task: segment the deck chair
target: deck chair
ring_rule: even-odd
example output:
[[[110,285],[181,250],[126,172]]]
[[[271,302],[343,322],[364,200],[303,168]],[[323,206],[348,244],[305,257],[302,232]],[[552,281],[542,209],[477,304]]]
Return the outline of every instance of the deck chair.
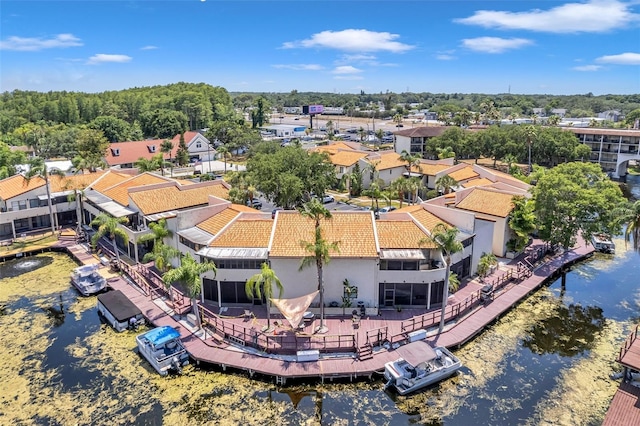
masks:
[[[244,315],[245,320],[249,320],[251,319],[253,315],[251,310],[245,308],[243,317]]]

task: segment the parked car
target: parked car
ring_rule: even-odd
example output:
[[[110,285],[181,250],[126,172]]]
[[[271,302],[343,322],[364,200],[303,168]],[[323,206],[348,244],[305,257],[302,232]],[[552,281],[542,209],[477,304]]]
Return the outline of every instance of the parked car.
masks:
[[[335,200],[333,196],[327,194],[322,197],[322,201],[324,204],[334,202]]]
[[[396,207],[392,206],[388,206],[380,208],[378,212],[381,213],[387,213],[396,210]]]
[[[252,207],[259,210],[262,209],[262,202],[258,199],[254,198],[253,200],[248,200],[247,202],[247,206]]]

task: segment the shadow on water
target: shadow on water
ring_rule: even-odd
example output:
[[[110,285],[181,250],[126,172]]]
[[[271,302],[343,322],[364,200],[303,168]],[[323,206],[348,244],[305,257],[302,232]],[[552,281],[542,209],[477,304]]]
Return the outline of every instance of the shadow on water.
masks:
[[[538,355],[554,353],[564,357],[573,357],[591,349],[594,342],[605,326],[605,319],[601,308],[594,306],[583,307],[579,305],[571,304],[567,306],[562,305],[558,307],[556,314],[552,317],[543,319],[534,325],[527,331],[528,335],[523,340],[522,345]]]
[[[25,273],[34,271],[42,267],[50,265],[53,261],[53,257],[47,256],[37,256],[39,257],[19,258],[0,264],[0,279],[5,278],[13,278]]]

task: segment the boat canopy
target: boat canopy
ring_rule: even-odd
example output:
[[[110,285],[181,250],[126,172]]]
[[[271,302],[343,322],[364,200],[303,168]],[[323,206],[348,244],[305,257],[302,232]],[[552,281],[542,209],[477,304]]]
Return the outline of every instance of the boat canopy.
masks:
[[[172,327],[168,326],[162,326],[145,333],[144,337],[148,339],[154,346],[158,346],[180,337],[180,333]]]
[[[402,346],[395,350],[396,353],[406,361],[413,366],[416,366],[424,362],[427,362],[434,359],[438,356],[435,351],[429,343],[423,340],[419,340]]]
[[[123,322],[142,313],[120,290],[114,290],[98,295],[98,300],[119,322]]]

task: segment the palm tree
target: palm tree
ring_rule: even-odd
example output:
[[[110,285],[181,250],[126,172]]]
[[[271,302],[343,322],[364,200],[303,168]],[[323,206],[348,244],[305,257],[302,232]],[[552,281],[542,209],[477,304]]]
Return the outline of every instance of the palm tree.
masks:
[[[138,242],[143,243],[153,241],[155,245],[163,243],[165,238],[170,238],[173,236],[173,232],[169,230],[167,226],[166,219],[162,218],[157,222],[153,222],[149,223],[149,227],[152,232],[141,236],[138,240]]]
[[[498,261],[496,257],[493,253],[483,253],[479,260],[478,265],[477,272],[480,277],[483,278],[486,276],[490,269],[498,264]]]
[[[263,296],[265,297],[267,306],[267,327],[265,331],[267,332],[271,330],[270,321],[270,300],[273,296],[273,287],[276,286],[278,290],[278,298],[280,299],[284,290],[280,279],[276,276],[274,271],[270,268],[267,262],[264,262],[261,267],[261,272],[254,275],[247,280],[245,287],[245,291],[248,298],[253,299],[254,295],[261,300]]]
[[[450,146],[446,146],[448,147],[441,148],[437,148],[437,155],[439,159],[455,158],[456,154]]]
[[[397,128],[401,127],[399,126],[403,121],[403,116],[400,114],[395,114],[392,119],[396,124],[396,128]]]
[[[327,331],[324,321],[324,296],[323,273],[323,265],[330,263],[330,251],[339,252],[338,246],[339,242],[329,242],[323,238],[320,222],[323,219],[331,219],[332,215],[317,198],[312,200],[304,204],[300,214],[314,220],[315,238],[313,242],[300,241],[301,245],[310,255],[303,257],[298,271],[315,264],[317,270],[318,284],[318,289],[320,297],[320,324],[318,332],[323,333]]]
[[[34,157],[29,160],[29,171],[25,174],[26,184],[34,177],[39,177],[44,179],[47,196],[47,200],[50,219],[51,230],[55,235],[55,224],[51,196],[49,177],[51,175],[65,176],[64,172],[57,169],[53,169],[49,170],[44,160],[40,157]]]
[[[108,165],[104,159],[95,157],[83,157],[77,154],[72,160],[73,170],[74,168],[76,173],[84,172],[85,169],[91,172],[95,172],[99,168],[107,168]]]
[[[431,235],[426,240],[434,244],[442,253],[445,260],[445,281],[444,289],[440,324],[438,333],[443,332],[445,317],[445,313],[449,292],[449,281],[451,261],[451,255],[463,250],[463,246],[461,242],[456,239],[459,231],[456,227],[449,227],[443,223],[438,223],[431,231]]]
[[[172,176],[172,172],[173,168],[172,157],[173,144],[170,140],[166,139],[160,144],[160,149],[163,154],[169,154],[169,159],[171,174],[171,178]],[[164,166],[162,169],[162,173],[164,176]]]
[[[224,162],[224,171],[226,175],[227,169],[227,155],[229,152],[228,148],[226,146],[222,145],[221,145],[217,148],[216,149],[218,154],[221,154]]]
[[[370,185],[369,189],[364,191],[365,195],[371,198],[371,207],[373,211],[379,211],[379,206],[378,201],[382,196],[382,192],[380,186],[378,182],[374,182]],[[375,210],[374,209],[374,202],[375,204]]]
[[[200,295],[202,287],[202,280],[201,275],[209,271],[214,271],[214,277],[218,270],[213,262],[207,262],[199,263],[188,253],[182,256],[180,266],[174,269],[169,270],[163,274],[162,279],[166,285],[170,285],[175,282],[179,282],[183,284],[186,291],[191,301],[193,312],[196,318],[197,327],[200,328],[202,327],[197,300],[198,295]]]
[[[529,125],[524,127],[524,134],[527,142],[528,148],[528,169],[530,174],[533,170],[532,171],[531,155],[531,147],[533,139],[535,139],[537,135],[537,132],[535,126]]]
[[[107,236],[112,242],[118,265],[120,261],[119,253],[116,242],[116,237],[120,237],[126,246],[129,240],[128,235],[119,225],[124,224],[129,222],[128,218],[126,217],[115,218],[107,213],[102,213],[93,219],[90,225],[98,225],[99,227],[96,233],[92,238],[92,245],[95,247],[100,238]]]
[[[436,190],[442,190],[443,194],[448,194],[452,188],[458,186],[459,182],[449,175],[447,174],[438,178],[435,183]]]
[[[405,150],[403,150],[400,155],[400,160],[405,162],[407,163],[405,167],[408,173],[410,173],[413,166],[417,166],[419,168],[420,161],[420,157],[416,155],[414,155],[410,153]]]
[[[161,154],[154,155],[151,159],[147,159],[140,157],[134,164],[136,168],[138,168],[139,172],[142,173],[154,171],[161,169],[164,176],[164,168],[165,162],[162,156],[164,154],[160,153]]]
[[[155,267],[162,273],[169,271],[172,268],[171,259],[179,257],[181,253],[178,249],[162,243],[160,243],[155,245],[152,251],[145,254],[143,258],[143,262],[154,261]],[[171,283],[163,282],[168,290],[171,302],[174,303],[173,288]]]
[[[401,176],[392,182],[389,189],[395,194],[399,202],[399,207],[402,208],[405,192],[407,192],[407,187],[408,181],[405,177]]]
[[[635,250],[640,250],[640,200],[635,201],[615,210],[621,223],[626,224],[625,235],[625,241],[628,242],[633,236],[633,246]]]
[[[422,187],[422,183],[419,178],[409,178],[411,179],[407,179],[405,186],[406,191],[411,194],[411,200],[413,204],[416,204],[417,202],[418,197],[418,193]]]

